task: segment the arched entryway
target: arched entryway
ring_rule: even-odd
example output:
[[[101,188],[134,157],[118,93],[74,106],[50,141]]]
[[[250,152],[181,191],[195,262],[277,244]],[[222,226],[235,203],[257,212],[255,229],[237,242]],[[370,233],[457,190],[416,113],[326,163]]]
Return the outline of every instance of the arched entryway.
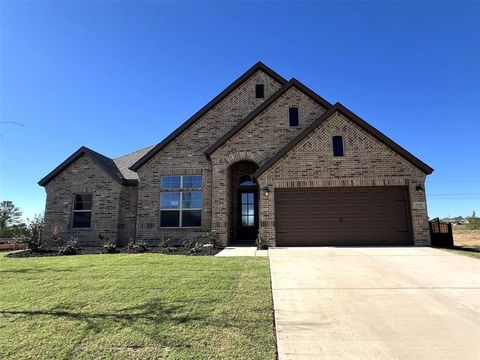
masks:
[[[229,170],[231,206],[230,211],[230,238],[232,243],[253,243],[257,237],[259,221],[258,212],[258,202],[259,188],[257,182],[249,177],[259,168],[256,163],[249,161],[240,161],[231,165]]]

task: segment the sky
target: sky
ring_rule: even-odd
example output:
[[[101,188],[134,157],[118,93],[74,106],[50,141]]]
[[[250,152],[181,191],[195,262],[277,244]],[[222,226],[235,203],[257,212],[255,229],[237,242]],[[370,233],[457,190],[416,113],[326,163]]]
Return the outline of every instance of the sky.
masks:
[[[45,190],[36,183],[80,147],[84,145],[108,156],[115,157],[159,142],[259,60],[288,79],[295,77],[332,103],[339,101],[375,127],[435,169],[427,179],[426,189],[429,217],[464,216],[480,210],[480,2],[229,2],[85,1],[25,2],[0,0],[0,200],[12,200],[29,218],[45,209]]]

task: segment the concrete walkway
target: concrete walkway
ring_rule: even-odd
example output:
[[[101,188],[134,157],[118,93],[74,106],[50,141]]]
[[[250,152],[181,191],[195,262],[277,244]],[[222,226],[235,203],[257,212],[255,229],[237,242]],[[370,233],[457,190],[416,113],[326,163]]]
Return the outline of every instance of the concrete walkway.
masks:
[[[231,247],[227,247],[215,255],[218,256],[228,257],[235,256],[248,256],[246,257],[255,256],[268,256],[268,250],[257,250],[257,246],[233,246]]]
[[[293,359],[445,359],[480,360],[480,260],[430,248],[407,248],[274,248],[269,250],[278,347],[280,360]]]

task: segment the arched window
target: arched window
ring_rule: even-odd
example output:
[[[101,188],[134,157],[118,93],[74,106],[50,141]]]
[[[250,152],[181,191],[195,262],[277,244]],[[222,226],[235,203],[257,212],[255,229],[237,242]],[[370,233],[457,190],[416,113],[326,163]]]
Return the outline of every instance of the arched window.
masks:
[[[256,182],[252,181],[250,177],[251,176],[245,175],[247,176],[241,176],[239,180],[239,185],[242,186],[256,186]]]

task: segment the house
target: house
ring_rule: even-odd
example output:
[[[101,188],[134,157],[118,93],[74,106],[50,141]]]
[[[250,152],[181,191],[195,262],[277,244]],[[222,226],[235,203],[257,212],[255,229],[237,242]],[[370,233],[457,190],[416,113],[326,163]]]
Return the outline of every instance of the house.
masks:
[[[180,240],[206,238],[211,230],[217,231],[221,246],[243,241],[253,241],[259,232],[268,246],[341,245],[430,245],[430,239],[425,196],[425,177],[434,170],[339,103],[332,104],[295,79],[287,80],[262,63],[257,63],[161,142],[156,145],[113,159],[85,147],[79,149],[39,182],[47,192],[45,215],[47,227],[44,240],[51,246],[61,245],[72,237],[76,238],[80,246],[97,246],[102,244],[102,238],[116,240],[120,246],[132,239],[154,245],[165,239]]]

